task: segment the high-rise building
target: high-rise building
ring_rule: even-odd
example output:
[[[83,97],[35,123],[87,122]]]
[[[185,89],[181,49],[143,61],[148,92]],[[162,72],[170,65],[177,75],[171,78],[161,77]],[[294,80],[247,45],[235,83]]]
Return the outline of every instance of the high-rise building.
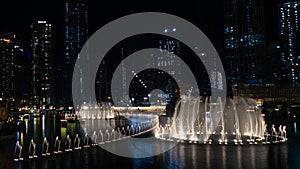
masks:
[[[300,12],[300,1],[296,1],[292,2],[278,3],[279,23],[279,39],[280,45],[276,47],[279,48],[280,54],[280,62],[281,72],[279,77],[282,82],[287,82],[295,86],[300,84],[300,46],[300,16],[299,18]]]
[[[224,24],[225,52],[224,52],[226,63],[226,74],[228,82],[232,85],[237,84],[241,84],[264,83],[266,80],[266,72],[264,69],[264,64],[267,64],[265,55],[265,45],[264,10],[263,1],[259,0],[225,0],[224,7],[225,14],[224,17]]]
[[[16,98],[17,94],[16,80],[19,80],[18,73],[21,66],[19,61],[23,54],[23,50],[18,44],[17,39],[15,34],[11,33],[8,33],[4,34],[0,34],[0,65],[1,69],[0,74],[0,97],[11,98]]]
[[[62,72],[62,76],[64,76],[60,78],[63,79],[62,84],[60,100],[60,104],[71,106],[72,104],[72,76],[75,63],[77,59],[80,59],[80,53],[81,49],[87,40],[88,38],[88,0],[66,0],[65,5],[65,48],[64,63],[61,68]]]
[[[29,71],[27,69],[28,64],[26,65],[27,62],[24,61],[24,50],[20,46],[15,34],[11,33],[7,33],[3,34],[0,34],[0,65],[1,69],[0,74],[0,95],[1,101],[8,101],[10,104],[10,106],[17,106],[19,103],[27,101],[28,93],[28,87],[27,80]]]
[[[1,34],[0,37],[0,65],[1,69],[0,74],[0,94],[1,98],[10,98],[15,96],[15,71],[14,67],[15,63],[15,58],[16,52],[15,47],[15,40],[16,38],[14,34],[10,33],[6,34]]]
[[[32,32],[31,46],[33,58],[32,60],[33,86],[33,104],[37,106],[41,106],[46,105],[53,104],[54,100],[54,87],[53,82],[54,84],[53,73],[53,51],[52,30],[52,26],[49,22],[45,21],[37,21],[33,22],[31,26]]]
[[[174,39],[170,39],[166,37],[159,40],[159,48],[161,52],[166,51],[167,51],[167,54],[162,53],[162,55],[155,58],[155,59],[157,59],[152,62],[157,65],[158,68],[163,67],[168,67],[165,69],[169,71],[165,72],[171,75],[178,75],[179,78],[183,76],[180,67],[181,63],[182,64],[179,59],[175,58],[179,56],[180,56],[181,50],[180,43],[179,41]],[[169,87],[166,86],[166,89],[165,98],[167,102],[171,102],[171,99],[174,97],[175,93],[179,93],[179,91],[173,91],[175,90],[171,84],[173,80],[172,81],[171,76],[166,77],[167,83],[168,85],[169,83]],[[176,28],[168,28],[164,29],[164,32],[170,34],[176,32]],[[177,79],[178,82],[181,82],[182,79]],[[161,85],[158,82],[157,86]],[[176,99],[174,102],[177,101]]]

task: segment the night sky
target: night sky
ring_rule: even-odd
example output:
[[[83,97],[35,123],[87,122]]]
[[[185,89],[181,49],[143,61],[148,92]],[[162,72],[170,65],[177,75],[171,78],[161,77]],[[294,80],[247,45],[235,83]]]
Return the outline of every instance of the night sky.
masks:
[[[198,0],[186,1],[157,1],[159,0],[151,1],[124,1],[110,0],[105,2],[97,0],[89,0],[89,34],[90,36],[102,26],[107,23],[122,16],[138,12],[153,11],[170,13],[188,20],[202,29],[211,40],[219,52],[221,52],[223,47],[223,6],[222,2]],[[0,33],[12,32],[17,34],[17,36],[24,45],[28,48],[30,36],[30,25],[33,21],[40,20],[48,20],[53,24],[54,42],[54,52],[56,56],[63,55],[64,25],[64,15],[65,9],[64,0],[34,0],[26,1],[21,0],[17,1],[0,1]],[[275,13],[276,9],[275,0],[265,0],[266,16],[267,41],[276,39],[277,34],[274,25],[277,25],[276,15]]]
[[[217,7],[211,2],[205,2],[205,3],[194,0],[189,3],[185,1],[176,2],[174,1],[163,1],[163,3],[158,1],[142,1],[134,2],[130,1],[126,2],[122,1],[120,2],[115,0],[111,1],[107,1],[104,3],[97,0],[89,1],[89,34],[91,35],[102,26],[107,23],[122,16],[138,12],[151,11],[156,11],[170,13],[184,18],[197,25],[206,24],[218,25],[218,24],[222,23],[222,4],[217,5],[218,10],[214,9]],[[19,38],[27,40],[30,36],[30,25],[32,21],[45,19],[50,21],[53,25],[55,39],[60,42],[64,37],[64,0],[46,0],[44,1],[34,0],[28,1],[0,1],[0,21],[1,19],[0,33],[13,32],[17,34]],[[216,11],[220,11],[217,16]]]
[[[216,15],[216,8],[222,9],[222,4],[216,5],[211,2],[201,2],[194,0],[189,3],[185,1],[181,2],[169,1],[142,1],[136,2],[132,1],[120,2],[115,0],[111,1],[105,1],[105,3],[100,2],[97,0],[89,0],[89,19],[91,26],[91,30],[92,32],[100,26],[111,21],[112,20],[125,15],[137,12],[150,11],[156,11],[165,12],[178,15],[194,22],[199,22],[196,20],[210,20],[212,15]],[[64,21],[64,0],[46,0],[44,1],[34,0],[28,1],[0,1],[0,19],[3,24],[0,28],[1,32],[14,31],[19,31],[23,29],[32,21],[42,19],[47,19],[56,24],[56,26],[63,26],[62,22]],[[218,14],[222,14],[221,10]]]

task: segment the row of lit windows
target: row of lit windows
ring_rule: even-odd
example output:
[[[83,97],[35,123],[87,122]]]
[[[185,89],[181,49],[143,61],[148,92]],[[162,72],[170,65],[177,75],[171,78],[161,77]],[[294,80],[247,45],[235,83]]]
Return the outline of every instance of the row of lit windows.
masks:
[[[298,14],[299,8],[298,6],[299,2],[288,2],[290,3],[285,3],[281,4],[280,11],[281,15],[280,22],[280,34],[282,35],[287,34],[289,36],[283,37],[285,36],[282,36],[283,40],[283,44],[284,42],[288,47],[287,51],[280,53],[281,60],[284,66],[283,65],[282,69],[288,71],[282,75],[284,76],[282,77],[287,77],[293,80],[297,80],[298,78],[294,68],[293,68],[295,65],[298,66],[298,63],[295,62],[294,49],[296,41],[295,36],[299,29],[298,21],[299,19]],[[299,69],[298,67],[297,70]]]
[[[233,33],[234,32],[234,28],[232,27],[226,27],[224,33],[224,34]]]

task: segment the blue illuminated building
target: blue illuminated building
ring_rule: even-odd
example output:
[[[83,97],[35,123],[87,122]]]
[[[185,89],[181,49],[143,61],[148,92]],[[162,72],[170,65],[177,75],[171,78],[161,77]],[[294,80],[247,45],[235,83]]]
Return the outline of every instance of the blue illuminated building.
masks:
[[[228,82],[233,85],[236,84],[242,84],[263,83],[266,81],[265,64],[266,64],[265,39],[264,14],[263,1],[259,0],[225,0],[224,7],[225,14],[224,17],[224,27],[225,49],[224,53],[227,65],[226,66],[226,74]]]
[[[294,2],[287,2],[278,4],[279,16],[279,34],[280,44],[278,47],[280,51],[280,59],[281,69],[280,80],[283,82],[288,82],[294,86],[299,85],[300,71],[300,50],[299,52],[300,46],[300,36],[299,25],[300,19],[299,21],[300,7],[300,1],[296,1]]]
[[[77,59],[80,59],[80,51],[83,46],[88,38],[88,0],[66,0],[65,5],[65,51],[63,65],[61,65],[61,71],[62,71],[60,79],[62,79],[62,87],[60,93],[61,94],[60,98],[60,104],[68,106],[72,105],[72,89],[71,91],[72,85],[72,79],[73,69]]]

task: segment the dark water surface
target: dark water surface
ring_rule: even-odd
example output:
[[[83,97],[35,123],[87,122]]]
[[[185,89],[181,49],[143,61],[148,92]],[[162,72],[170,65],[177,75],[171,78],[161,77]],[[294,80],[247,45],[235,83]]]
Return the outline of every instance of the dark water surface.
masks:
[[[34,159],[29,159],[26,155],[30,139],[36,139],[37,147],[41,147],[43,140],[42,138],[47,137],[50,144],[50,152],[53,152],[54,137],[59,136],[62,140],[62,144],[67,134],[74,136],[75,133],[80,133],[82,130],[76,122],[66,122],[62,123],[59,119],[42,117],[36,118],[25,119],[26,125],[26,130],[22,131],[16,132],[16,137],[24,147],[24,160],[17,162],[13,161],[13,156],[16,140],[12,140],[0,143],[0,168],[27,169],[38,169],[47,168],[51,169],[56,168],[70,169],[119,168],[139,168],[144,169],[157,168],[185,168],[189,169],[196,168],[226,168],[230,169],[235,168],[252,168],[250,169],[263,168],[281,169],[290,168],[300,169],[300,129],[299,131],[300,122],[288,124],[288,142],[279,144],[265,145],[208,145],[180,143],[171,150],[159,155],[153,157],[132,159],[118,156],[104,150],[100,147],[91,147],[78,150],[74,150],[71,152],[64,152],[60,154],[52,154],[46,157],[41,156],[41,150],[37,150],[38,158]]]

